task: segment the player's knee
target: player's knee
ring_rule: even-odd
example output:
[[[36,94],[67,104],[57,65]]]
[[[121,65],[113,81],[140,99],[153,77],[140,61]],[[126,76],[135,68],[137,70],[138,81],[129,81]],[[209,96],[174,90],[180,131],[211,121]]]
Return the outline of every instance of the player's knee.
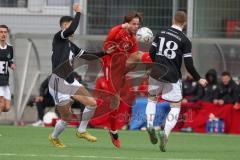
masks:
[[[93,108],[95,108],[97,105],[97,103],[95,99],[91,97],[88,97],[87,106]]]
[[[0,103],[0,108],[2,111],[4,107],[5,109],[4,103]]]
[[[8,112],[9,111],[11,107],[9,106],[5,106],[4,108],[3,106],[2,112]]]
[[[71,113],[70,115],[66,115],[61,117],[62,119],[63,120],[68,123],[72,121],[72,118]]]
[[[0,98],[0,107],[4,107],[4,100],[2,96]]]
[[[60,113],[61,119],[65,121],[66,122],[70,122],[72,119],[72,114],[69,110],[68,112],[62,113]]]

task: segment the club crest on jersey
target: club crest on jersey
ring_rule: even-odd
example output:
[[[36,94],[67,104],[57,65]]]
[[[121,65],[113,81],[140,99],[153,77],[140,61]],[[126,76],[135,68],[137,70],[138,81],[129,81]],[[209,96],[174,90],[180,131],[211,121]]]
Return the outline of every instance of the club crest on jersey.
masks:
[[[10,59],[11,59],[11,57],[10,53],[7,53],[7,58]]]

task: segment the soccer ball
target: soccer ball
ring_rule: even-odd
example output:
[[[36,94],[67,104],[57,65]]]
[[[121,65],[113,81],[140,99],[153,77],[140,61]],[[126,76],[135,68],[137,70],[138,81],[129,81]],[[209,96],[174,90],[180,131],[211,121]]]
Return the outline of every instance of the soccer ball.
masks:
[[[150,43],[153,39],[153,32],[151,31],[152,30],[146,27],[143,27],[139,29],[138,30],[136,34],[136,37],[137,41],[144,43]]]
[[[54,119],[57,119],[58,117],[55,112],[48,112],[44,115],[43,119],[44,125],[47,126],[53,126],[54,124],[53,123]]]

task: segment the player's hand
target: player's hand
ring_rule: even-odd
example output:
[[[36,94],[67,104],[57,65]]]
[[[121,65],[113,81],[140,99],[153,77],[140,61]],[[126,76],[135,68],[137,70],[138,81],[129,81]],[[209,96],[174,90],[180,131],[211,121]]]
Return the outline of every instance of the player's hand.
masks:
[[[38,103],[43,101],[43,97],[42,96],[38,96],[36,97],[35,98],[35,102]]]
[[[10,68],[14,71],[16,68],[16,64],[11,64]]]
[[[182,98],[182,103],[187,103],[188,101],[185,97],[183,100]]]
[[[125,23],[123,24],[122,25],[123,30],[124,29],[128,29],[129,27],[129,23]]]
[[[81,12],[81,9],[80,4],[76,3],[73,5],[73,10],[76,12]]]
[[[240,106],[237,102],[233,107],[233,109],[238,110],[240,109]]]
[[[214,104],[218,104],[218,100],[216,99],[214,99],[213,102]]]
[[[219,101],[218,99],[218,104],[222,106],[223,104],[224,106],[224,100],[220,99]]]
[[[197,82],[203,87],[205,87],[208,83],[206,79],[202,79],[202,78]]]

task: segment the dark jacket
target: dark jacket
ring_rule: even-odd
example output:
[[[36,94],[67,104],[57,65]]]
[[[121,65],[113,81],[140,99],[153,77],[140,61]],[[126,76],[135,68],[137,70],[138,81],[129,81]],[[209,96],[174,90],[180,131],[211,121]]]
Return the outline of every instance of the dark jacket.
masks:
[[[203,88],[195,81],[191,79],[185,79],[183,82],[183,97],[187,99],[188,101],[193,102],[197,101],[198,100],[202,97],[203,93]]]
[[[41,84],[40,88],[39,92],[40,90],[40,96],[45,97],[50,97],[48,96],[52,97],[51,96],[49,92],[48,85],[49,77],[47,77]]]
[[[237,102],[240,103],[240,84],[238,84],[238,95]]]
[[[238,87],[236,83],[232,80],[231,79],[228,85],[225,85],[221,82],[218,86],[217,91],[215,95],[215,99],[222,99],[224,100],[224,104],[233,104],[237,102],[238,102]]]
[[[212,102],[213,102],[214,98],[214,96],[216,93],[218,85],[217,74],[216,70],[212,69],[211,69],[206,73],[205,77],[208,82],[207,86],[204,89],[204,90],[202,98],[203,101]],[[212,78],[209,77],[211,76]]]

